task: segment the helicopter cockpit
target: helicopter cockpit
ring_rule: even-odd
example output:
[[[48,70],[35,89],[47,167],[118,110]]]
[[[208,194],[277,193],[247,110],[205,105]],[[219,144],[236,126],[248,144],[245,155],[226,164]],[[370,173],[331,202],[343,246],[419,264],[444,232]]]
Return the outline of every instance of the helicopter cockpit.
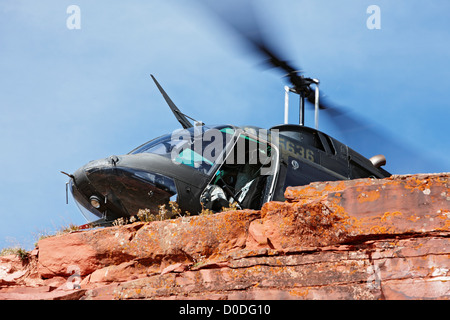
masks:
[[[96,217],[107,223],[118,218],[136,215],[140,209],[149,209],[153,212],[158,212],[158,208],[175,200],[183,212],[188,211],[193,214],[200,213],[202,209],[209,209],[213,211],[219,211],[236,203],[236,208],[246,208],[257,209],[269,199],[274,186],[274,173],[277,169],[278,159],[277,148],[258,136],[252,134],[241,128],[232,126],[207,126],[201,125],[173,132],[152,140],[121,156],[111,156],[107,158],[90,162],[70,175],[70,189],[75,200],[89,223]]]
[[[265,140],[259,138],[257,132],[258,128],[249,128],[243,129],[232,126],[196,126],[189,128],[175,131],[171,134],[165,135],[155,139],[133,150],[129,154],[151,153],[171,159],[174,164],[187,166],[196,170],[200,173],[209,176],[209,182],[200,195],[200,202],[203,209],[209,209],[213,211],[219,211],[234,204],[237,208],[247,208],[258,209],[268,196],[273,186],[273,165],[277,156],[276,150]],[[270,181],[267,189],[268,176]]]
[[[275,174],[277,170],[278,158],[277,148],[273,147],[267,140],[261,139],[248,131],[239,129],[233,140],[227,145],[225,157],[218,165],[211,180],[202,193],[200,199],[203,208],[215,211],[220,211],[225,207],[233,206],[239,209],[259,209],[264,202],[268,200],[272,192],[275,179]]]
[[[156,154],[172,160],[173,164],[182,164],[193,168],[204,174],[208,175],[213,168],[216,162],[220,161],[227,144],[232,138],[235,131],[231,126],[218,126],[214,127],[208,126],[199,126],[175,131],[171,134],[167,134],[146,143],[130,152],[129,154],[134,154],[147,153]]]

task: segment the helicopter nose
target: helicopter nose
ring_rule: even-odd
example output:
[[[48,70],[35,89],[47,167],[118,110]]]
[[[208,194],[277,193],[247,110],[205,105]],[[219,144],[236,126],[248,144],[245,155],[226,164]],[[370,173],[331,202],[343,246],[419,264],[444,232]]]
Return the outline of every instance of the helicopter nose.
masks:
[[[81,212],[88,222],[92,222],[99,219],[110,220],[112,221],[122,216],[126,215],[127,211],[123,206],[119,198],[111,189],[108,179],[111,175],[115,174],[116,168],[116,164],[119,162],[120,158],[116,156],[103,159],[91,161],[77,170],[71,175],[71,179],[69,183],[71,192],[74,199]],[[99,175],[104,178],[98,179]]]
[[[75,202],[82,214],[88,222],[92,222],[101,218],[102,218],[103,214],[99,210],[101,201],[99,197],[94,196],[95,192],[87,177],[84,168],[84,166],[73,173],[69,182],[69,187]]]
[[[151,170],[148,164],[144,167],[137,166],[134,157],[125,155],[119,157],[114,155],[107,158],[90,162],[76,171],[73,175],[73,181],[72,192],[74,197],[83,207],[92,212],[99,217],[105,217],[109,220],[130,216],[137,214],[140,209],[149,209],[158,212],[159,206],[167,203],[176,196],[177,190],[173,179]]]
[[[89,171],[103,168],[107,168],[116,167],[118,163],[119,163],[121,159],[119,156],[113,155],[107,158],[97,160],[93,160],[89,162],[85,165],[79,169],[80,171],[89,172]]]
[[[99,168],[107,166],[111,166],[111,161],[108,159],[110,158],[104,158],[106,159],[93,160],[89,162],[78,170],[82,171],[86,172],[85,173],[93,169]]]

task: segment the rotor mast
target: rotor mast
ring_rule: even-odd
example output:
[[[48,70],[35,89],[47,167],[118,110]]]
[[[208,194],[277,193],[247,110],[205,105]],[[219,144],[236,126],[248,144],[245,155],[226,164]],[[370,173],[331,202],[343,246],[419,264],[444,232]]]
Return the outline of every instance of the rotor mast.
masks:
[[[285,124],[288,124],[289,100],[289,92],[295,93],[299,95],[299,125],[304,126],[305,124],[305,97],[309,100],[314,100],[315,110],[315,128],[318,129],[318,121],[319,99],[319,80],[317,79],[305,78],[297,73],[297,71],[294,71],[289,74],[290,80],[293,85],[293,87],[285,86],[285,111],[284,120]],[[316,88],[313,90],[310,86],[314,84]]]

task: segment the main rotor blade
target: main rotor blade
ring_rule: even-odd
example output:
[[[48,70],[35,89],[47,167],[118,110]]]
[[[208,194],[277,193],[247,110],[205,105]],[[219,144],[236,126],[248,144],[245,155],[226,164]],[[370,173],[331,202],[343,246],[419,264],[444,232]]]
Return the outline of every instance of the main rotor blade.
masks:
[[[400,135],[384,129],[374,122],[367,120],[332,102],[320,90],[319,108],[323,110],[324,119],[333,126],[340,140],[367,157],[370,157],[378,153],[386,155],[389,169],[396,173],[411,173],[420,171],[420,167],[432,168],[440,166],[436,164],[436,159],[430,159],[399,139]],[[225,1],[209,0],[197,0],[210,12],[214,13],[224,25],[230,28],[239,35],[242,40],[259,55],[264,57],[271,66],[277,68],[283,72],[295,89],[303,87],[305,79],[301,75],[300,69],[283,57],[273,38],[264,33],[258,20],[256,12],[251,0],[229,0]],[[315,99],[315,90],[310,90],[305,96],[307,101],[314,105]]]
[[[275,40],[266,33],[264,33],[261,27],[252,0],[230,0],[226,1],[208,0],[199,0],[209,11],[214,13],[224,25],[230,28],[236,33],[252,48],[260,55],[264,57],[270,66],[281,69],[292,85],[295,92],[300,93],[302,90],[308,102],[314,107],[315,101],[315,91],[308,88],[312,82],[308,79],[303,77],[299,69],[286,59],[282,57]],[[319,101],[319,108],[327,113],[332,117],[336,117],[346,115],[344,122],[351,122],[359,127],[365,126],[365,124],[359,124],[357,119],[348,119],[348,111],[338,105],[331,103],[321,90]],[[344,123],[341,128],[349,128]]]
[[[243,40],[266,58],[268,63],[273,67],[279,68],[283,70],[288,74],[297,74],[299,70],[286,61],[279,52],[275,49],[274,40],[265,35],[259,23],[252,0],[229,0],[225,1],[209,0],[198,0],[201,4],[215,14],[222,22],[226,26],[234,30]]]
[[[152,74],[151,76],[162,95],[172,111],[176,118],[180,123],[183,127],[185,129],[189,128],[193,126],[186,117],[176,106],[161,86]]]

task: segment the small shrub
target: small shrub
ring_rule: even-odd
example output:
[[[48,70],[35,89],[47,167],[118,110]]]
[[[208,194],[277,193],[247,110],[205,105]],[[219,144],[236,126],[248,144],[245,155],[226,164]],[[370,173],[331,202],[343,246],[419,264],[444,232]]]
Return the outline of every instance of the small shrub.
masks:
[[[154,217],[153,214],[151,214],[150,210],[146,208],[147,209],[141,209],[138,211],[137,218],[140,220],[138,221],[147,222],[154,221]]]
[[[201,210],[200,215],[210,215],[214,214],[214,211],[213,211],[209,209],[204,208],[203,203],[202,206],[202,212]]]
[[[28,253],[25,249],[19,248],[18,248],[15,253],[20,259],[23,262],[28,262],[30,257],[29,251]]]
[[[113,221],[113,226],[122,226],[127,224],[128,223],[128,219],[124,218],[125,217],[121,217]]]
[[[70,225],[64,227],[64,225],[58,232],[57,230],[57,235],[69,233],[77,231],[81,230],[80,229],[80,227],[72,223],[68,224]]]
[[[229,207],[224,207],[222,208],[222,212],[234,211],[239,210],[241,209],[238,207],[238,203],[237,202],[233,202]]]
[[[19,257],[22,262],[28,262],[30,256],[29,252],[22,248],[18,247],[12,247],[10,248],[5,248],[0,251],[0,256],[13,255],[15,255]]]
[[[11,248],[3,248],[0,252],[0,256],[4,256],[11,255],[15,254],[17,250],[17,248],[13,248],[9,247]]]
[[[187,212],[183,215],[181,210],[176,202],[170,200],[169,204],[169,208],[167,208],[166,204],[159,206],[159,209],[157,213],[153,213],[150,209],[146,208],[144,209],[140,209],[136,215],[129,218],[125,218],[123,217],[116,219],[113,223],[114,226],[119,226],[138,221],[145,222],[160,221],[186,216],[190,216],[190,212]]]

